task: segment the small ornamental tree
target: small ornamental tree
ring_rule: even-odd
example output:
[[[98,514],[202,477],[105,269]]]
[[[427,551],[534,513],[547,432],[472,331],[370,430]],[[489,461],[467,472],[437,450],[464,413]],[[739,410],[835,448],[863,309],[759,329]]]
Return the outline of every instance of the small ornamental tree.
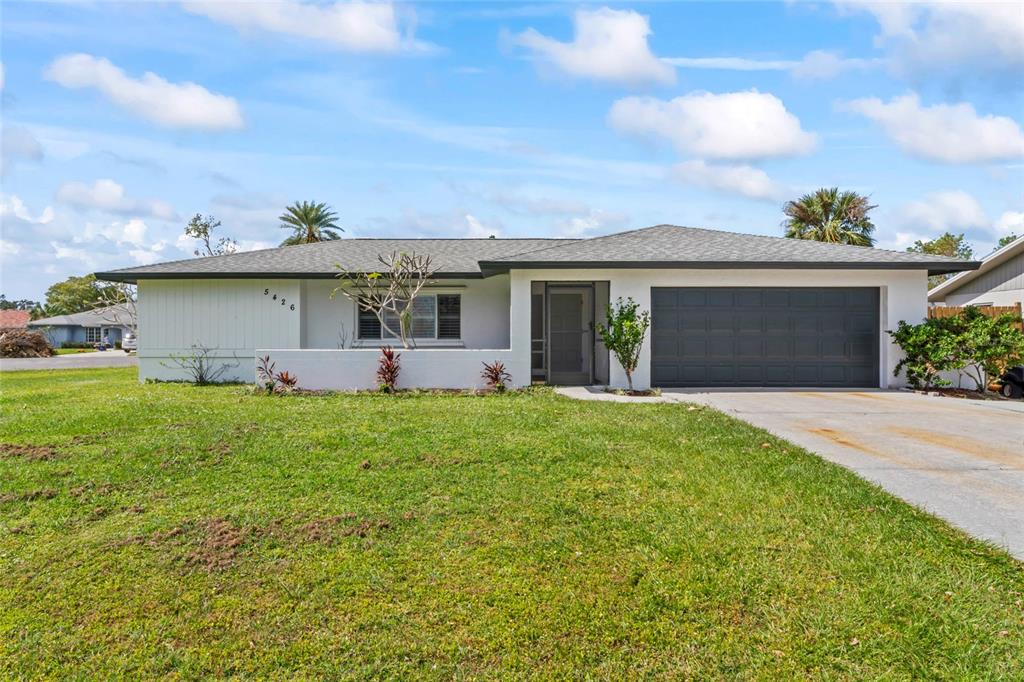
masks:
[[[632,375],[638,365],[640,352],[650,323],[650,311],[639,311],[639,305],[631,297],[624,300],[620,297],[614,306],[606,305],[607,325],[599,324],[598,329],[602,342],[614,355],[626,374],[629,390],[633,391]]]
[[[1008,367],[1024,362],[1024,332],[1017,328],[1019,323],[1016,315],[1008,314],[993,318],[985,315],[975,307],[969,305],[960,314],[943,318],[930,318],[915,326],[900,320],[897,330],[888,332],[905,353],[895,369],[897,374],[904,369],[911,385],[918,389],[949,385],[949,381],[940,377],[941,372],[956,371],[971,378],[979,392],[984,392],[991,377],[998,376]]]
[[[957,332],[957,344],[968,359],[962,371],[971,378],[979,392],[985,392],[990,378],[1000,376],[1007,367],[1019,364],[1024,358],[1024,332],[1017,328],[1018,318],[1013,314],[1007,314],[996,317],[988,317],[975,307],[969,306],[954,319],[959,321]]]
[[[430,256],[393,252],[389,255],[378,255],[378,262],[383,268],[376,272],[352,272],[336,266],[342,271],[336,276],[343,282],[331,292],[332,299],[339,293],[351,300],[359,310],[371,312],[378,318],[382,329],[390,336],[399,338],[404,349],[415,346],[412,322],[414,301],[424,287],[430,284],[435,270]]]
[[[914,325],[900,320],[896,330],[888,332],[896,344],[903,350],[904,356],[895,367],[894,374],[898,375],[905,368],[907,379],[913,388],[926,390],[934,386],[947,386],[950,382],[940,376],[941,372],[962,369],[962,356],[958,352],[955,335],[949,333],[946,320],[951,318],[929,318],[923,323]]]

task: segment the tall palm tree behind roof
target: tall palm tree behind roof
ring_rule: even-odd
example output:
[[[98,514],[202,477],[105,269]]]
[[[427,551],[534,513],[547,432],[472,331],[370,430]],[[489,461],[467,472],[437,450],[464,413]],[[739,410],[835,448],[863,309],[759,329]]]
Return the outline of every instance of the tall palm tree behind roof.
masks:
[[[874,246],[874,226],[867,214],[876,206],[870,204],[867,198],[851,191],[841,191],[837,188],[821,188],[813,193],[804,195],[797,200],[786,203],[783,210],[787,218],[783,224],[786,229],[785,237],[833,243],[866,246]]]
[[[282,246],[326,241],[340,239],[343,229],[336,224],[337,216],[325,203],[308,202],[302,201],[286,207],[285,212],[278,218],[281,222],[280,228],[292,230],[292,234],[281,243]]]

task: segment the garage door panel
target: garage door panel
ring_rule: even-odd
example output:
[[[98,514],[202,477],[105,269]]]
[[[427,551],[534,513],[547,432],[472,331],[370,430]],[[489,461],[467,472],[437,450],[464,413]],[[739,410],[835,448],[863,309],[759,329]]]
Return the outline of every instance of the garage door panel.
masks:
[[[764,328],[764,315],[758,310],[756,311],[742,311],[737,313],[735,319],[735,326],[738,333],[745,334],[763,334]]]
[[[849,333],[854,334],[869,335],[874,333],[877,323],[877,317],[869,313],[854,313],[846,316],[846,329]]]
[[[678,305],[701,305],[701,300],[690,300],[680,301],[679,297],[684,290],[672,288],[656,288],[652,290],[652,306],[655,308],[670,309]]]
[[[777,360],[783,359],[788,360],[793,357],[794,349],[794,342],[792,338],[786,337],[769,337],[765,337],[764,350],[764,355],[766,359]]]
[[[745,289],[734,292],[734,306],[738,308],[741,307],[750,307],[761,308],[764,304],[764,295],[763,290],[757,289]]]
[[[723,333],[732,334],[734,329],[733,313],[730,311],[715,312],[707,313],[706,319],[707,323],[707,331],[712,334],[719,333]]]
[[[706,301],[705,305],[710,308],[719,307],[727,308],[731,310],[735,308],[734,298],[735,290],[731,289],[712,288],[706,290]]]
[[[878,384],[879,324],[879,290],[866,288],[652,288],[652,384],[660,386],[873,386]]]
[[[876,310],[878,306],[878,291],[875,289],[851,289],[846,291],[846,307],[850,309],[860,308],[870,310]]]

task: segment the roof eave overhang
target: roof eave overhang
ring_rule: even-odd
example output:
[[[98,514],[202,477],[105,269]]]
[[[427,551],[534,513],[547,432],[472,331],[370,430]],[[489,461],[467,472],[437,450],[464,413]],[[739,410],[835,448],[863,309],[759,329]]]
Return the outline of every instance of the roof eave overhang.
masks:
[[[134,284],[141,280],[186,280],[209,279],[337,279],[339,275],[335,272],[235,272],[229,273],[177,272],[143,273],[111,271],[93,273],[98,280],[116,282],[122,282]],[[480,271],[465,273],[452,272],[436,273],[430,278],[439,280],[460,279],[480,279],[484,276]]]
[[[982,263],[975,261],[965,261],[945,263],[929,262],[914,263],[910,262],[867,262],[863,263],[841,262],[782,262],[760,261],[751,262],[729,261],[479,261],[484,278],[516,269],[791,269],[795,270],[816,269],[861,270],[926,270],[930,276],[977,269]]]

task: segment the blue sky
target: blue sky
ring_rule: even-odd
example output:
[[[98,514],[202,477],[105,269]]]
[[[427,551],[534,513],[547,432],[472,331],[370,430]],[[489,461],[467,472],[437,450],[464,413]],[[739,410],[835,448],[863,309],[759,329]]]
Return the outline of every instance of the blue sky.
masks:
[[[9,298],[41,298],[48,285],[69,275],[191,256],[182,228],[193,213],[214,214],[245,249],[275,245],[285,236],[275,217],[293,200],[327,201],[339,213],[347,236],[590,236],[662,222],[779,235],[782,202],[818,187],[836,185],[871,195],[880,247],[899,248],[948,230],[966,233],[983,253],[1004,233],[1024,234],[1024,9],[1021,4],[713,3],[577,4],[533,3],[318,3],[291,0],[274,3],[212,2],[6,2],[0,7],[3,149],[0,253],[1,289]]]

